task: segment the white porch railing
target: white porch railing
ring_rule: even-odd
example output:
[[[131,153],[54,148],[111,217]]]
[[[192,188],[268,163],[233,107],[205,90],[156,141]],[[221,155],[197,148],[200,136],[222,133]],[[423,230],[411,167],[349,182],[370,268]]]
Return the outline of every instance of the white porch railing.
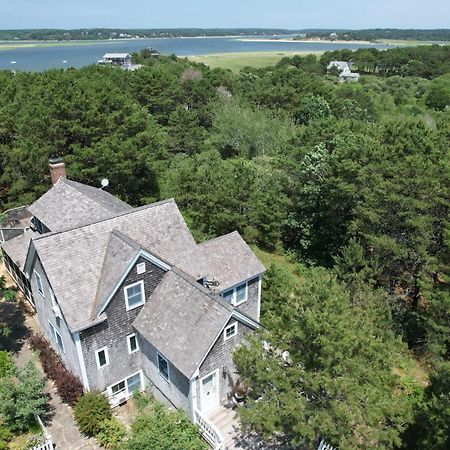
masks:
[[[195,408],[194,411],[194,423],[198,425],[202,433],[203,437],[211,447],[215,450],[225,450],[224,439],[219,430],[211,423],[205,418],[199,410]]]
[[[28,450],[53,450],[54,448],[52,441],[52,438],[43,424],[39,416],[37,416],[37,418],[38,422],[41,427],[43,433],[43,437],[42,442],[38,445],[32,447]]]
[[[336,450],[335,447],[334,447],[329,444],[328,444],[322,439],[319,445],[317,450]]]

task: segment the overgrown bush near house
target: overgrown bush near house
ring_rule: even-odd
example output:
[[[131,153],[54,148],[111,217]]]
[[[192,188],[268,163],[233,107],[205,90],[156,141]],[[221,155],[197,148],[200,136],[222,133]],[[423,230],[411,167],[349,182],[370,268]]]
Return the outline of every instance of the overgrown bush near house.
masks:
[[[11,431],[22,432],[28,431],[36,422],[36,416],[42,414],[45,410],[45,406],[47,402],[48,398],[44,391],[45,381],[31,361],[24,368],[19,370],[16,377],[4,378],[0,384],[0,416],[4,423]]]
[[[9,446],[9,443],[13,437],[11,432],[8,427],[4,424],[0,424],[0,450],[8,450]]]
[[[67,370],[56,351],[52,348],[47,340],[40,334],[35,334],[29,340],[30,346],[33,350],[38,351],[40,360],[44,371],[48,378],[54,381],[58,392],[63,402],[73,406],[81,395],[83,394],[83,386],[79,378],[69,371]]]
[[[97,435],[96,434],[96,439],[101,446],[113,450],[118,450],[121,448],[127,433],[125,428],[114,416],[109,419],[104,419],[99,425],[99,431]]]
[[[74,418],[81,432],[88,436],[95,436],[101,431],[101,423],[106,419],[110,419],[112,415],[109,403],[106,397],[102,394],[98,392],[87,392],[81,396],[76,403],[74,409]]]
[[[132,397],[134,404],[139,412],[140,412],[144,411],[147,407],[155,402],[155,399],[151,391],[147,390],[141,391],[136,389],[133,393]]]
[[[63,369],[57,372],[57,377],[54,381],[56,385],[59,394],[63,402],[71,406],[75,405],[77,401],[83,394],[83,387],[78,377],[72,373],[68,371],[63,367]]]
[[[11,376],[14,374],[16,369],[14,361],[12,359],[11,355],[8,351],[2,350],[0,352],[0,378]]]
[[[140,412],[133,423],[131,429],[131,434],[124,446],[124,450],[204,450],[208,449],[207,444],[201,438],[198,427],[190,422],[185,413],[179,410],[171,411],[164,407],[161,403],[155,402],[151,410],[144,412]]]

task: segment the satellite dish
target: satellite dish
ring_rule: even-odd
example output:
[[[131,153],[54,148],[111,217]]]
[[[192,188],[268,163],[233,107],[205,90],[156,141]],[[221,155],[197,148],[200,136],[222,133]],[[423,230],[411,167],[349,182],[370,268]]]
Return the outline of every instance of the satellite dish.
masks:
[[[101,180],[101,184],[102,188],[104,188],[108,186],[109,184],[109,180],[105,178]]]

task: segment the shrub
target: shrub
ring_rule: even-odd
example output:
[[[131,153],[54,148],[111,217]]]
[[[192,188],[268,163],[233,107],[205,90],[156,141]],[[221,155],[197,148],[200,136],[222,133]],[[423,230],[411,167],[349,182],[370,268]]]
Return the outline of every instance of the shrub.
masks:
[[[99,431],[96,438],[100,445],[108,449],[117,450],[122,447],[121,446],[127,433],[125,428],[115,417],[111,417],[111,419],[104,419],[99,425]]]
[[[61,371],[60,369],[57,374],[57,378],[54,380],[59,394],[63,402],[64,402],[73,407],[77,401],[83,394],[84,390],[79,378],[72,373],[68,371],[63,367]]]
[[[2,350],[1,352],[0,350],[0,378],[7,377],[13,375],[15,372],[15,364],[11,357],[11,354],[7,351]]]
[[[66,369],[60,357],[50,345],[48,341],[41,335],[34,335],[29,339],[30,346],[32,349],[39,352],[39,357],[44,371],[48,378],[54,381],[58,392],[63,402],[73,406],[81,395],[83,394],[83,386],[79,378]]]
[[[88,436],[94,436],[98,434],[100,430],[100,425],[103,420],[111,418],[111,409],[107,398],[102,394],[98,392],[87,392],[79,398],[74,407],[74,414],[75,420],[81,432]]]
[[[29,362],[24,368],[18,371],[17,377],[5,378],[0,385],[0,413],[6,425],[13,431],[23,432],[28,430],[36,423],[36,415],[42,414],[45,410],[45,406],[47,402],[47,396],[44,392],[45,380],[39,373],[33,363]]]
[[[7,450],[9,447],[8,443],[13,438],[12,434],[7,426],[3,424],[0,424],[0,450]]]
[[[148,412],[140,412],[132,425],[131,434],[124,447],[127,450],[165,450],[169,449],[174,450],[199,450],[208,448],[207,444],[201,438],[198,427],[190,422],[186,415],[181,410],[173,411],[169,410],[159,403],[155,403],[152,409]]]
[[[153,395],[151,391],[143,390],[145,391],[135,390],[133,393],[132,397],[134,404],[136,407],[138,411],[144,411],[147,407],[155,402],[154,396]]]

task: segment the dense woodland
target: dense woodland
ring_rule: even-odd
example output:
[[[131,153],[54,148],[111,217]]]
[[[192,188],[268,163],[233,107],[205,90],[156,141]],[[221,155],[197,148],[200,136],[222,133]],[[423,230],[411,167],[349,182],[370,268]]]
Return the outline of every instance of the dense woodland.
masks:
[[[264,284],[262,337],[270,344],[269,349],[256,339],[234,355],[244,383],[251,389],[247,406],[240,411],[244,425],[280,442],[280,447],[314,449],[321,437],[341,449],[449,449],[450,399],[449,191],[450,79],[448,48],[425,47],[375,52],[369,51],[372,70],[362,70],[364,58],[358,52],[350,55],[363,73],[360,83],[340,84],[336,75],[324,72],[328,61],[347,54],[328,53],[320,57],[286,58],[273,68],[245,69],[238,73],[210,68],[171,56],[150,61],[144,52],[134,58],[147,66],[135,72],[92,66],[77,70],[51,70],[44,73],[0,73],[0,205],[4,209],[32,202],[49,188],[48,157],[64,156],[70,178],[99,187],[102,177],[110,179],[110,191],[135,206],[173,196],[198,241],[237,229],[250,244],[290,259],[290,270],[282,265],[269,265]],[[414,61],[415,66],[434,64],[429,72],[414,74],[401,69]],[[388,62],[397,70],[378,70]]]
[[[300,30],[257,28],[233,28],[229,29],[217,28],[192,28],[126,29],[92,28],[84,29],[39,29],[17,30],[0,30],[0,40],[95,40],[115,38],[133,37],[137,36],[151,38],[217,36],[266,36],[299,35],[311,38],[317,37],[328,38],[332,32],[336,34],[338,39],[366,40],[373,41],[384,39],[430,41],[450,41],[450,29],[425,30],[419,29],[384,29],[350,30],[323,29],[317,30],[308,29]]]
[[[380,28],[378,29],[352,30],[307,30],[306,33],[308,37],[315,37],[328,38],[333,31],[337,35],[337,39],[345,39],[371,41],[384,40],[406,40],[429,41],[446,41],[450,40],[450,29],[392,29],[388,28],[384,29]]]

